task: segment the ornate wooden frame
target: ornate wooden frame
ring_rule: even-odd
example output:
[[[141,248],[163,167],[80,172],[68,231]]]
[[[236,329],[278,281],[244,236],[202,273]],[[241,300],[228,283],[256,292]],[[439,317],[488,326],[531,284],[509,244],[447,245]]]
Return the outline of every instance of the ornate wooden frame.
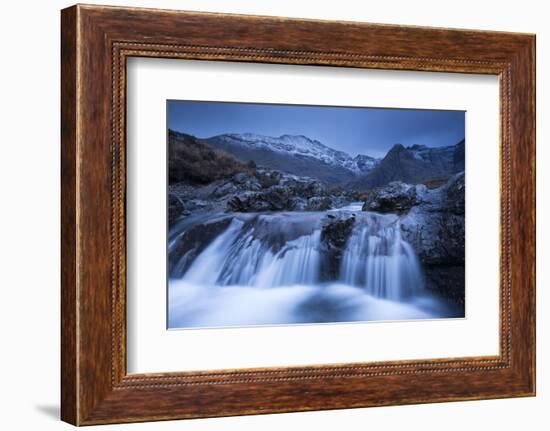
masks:
[[[535,35],[263,17],[78,5],[62,11],[61,43],[62,53],[62,327],[62,376],[61,419],[76,425],[375,406],[535,395]],[[129,56],[135,56],[392,69],[492,74],[500,76],[501,136],[501,183],[500,352],[499,356],[279,368],[127,375],[126,370],[125,331],[125,64]]]

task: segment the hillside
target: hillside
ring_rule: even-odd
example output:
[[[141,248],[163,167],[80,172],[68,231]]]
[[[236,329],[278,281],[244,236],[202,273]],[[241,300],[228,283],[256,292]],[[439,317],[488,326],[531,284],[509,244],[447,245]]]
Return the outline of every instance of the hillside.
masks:
[[[190,135],[169,130],[168,145],[168,169],[169,183],[187,182],[205,184],[215,180],[227,177],[240,172],[249,173],[253,170],[244,163],[233,156],[221,150],[212,148],[200,140]]]
[[[251,174],[256,167],[303,177],[309,177],[323,182],[330,186],[341,186],[359,191],[364,191],[383,186],[393,181],[400,181],[410,184],[420,184],[438,185],[447,181],[452,175],[465,170],[465,144],[464,140],[455,145],[440,147],[429,147],[422,145],[415,145],[408,147],[398,144],[394,145],[383,159],[376,159],[367,155],[360,154],[354,157],[342,151],[336,150],[304,136],[285,135],[273,137],[251,134],[225,134],[203,139],[179,132],[169,131],[169,177],[170,183],[186,181],[204,184],[240,172]]]

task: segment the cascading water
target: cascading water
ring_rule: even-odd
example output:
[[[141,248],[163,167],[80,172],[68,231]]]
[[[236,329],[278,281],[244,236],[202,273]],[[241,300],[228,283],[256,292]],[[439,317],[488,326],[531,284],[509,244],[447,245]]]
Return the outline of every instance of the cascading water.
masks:
[[[399,300],[421,292],[423,288],[423,281],[419,262],[411,245],[402,239],[399,217],[395,215],[382,215],[374,213],[367,213],[358,220],[348,241],[341,266],[341,278],[344,283],[363,287],[367,293],[374,296],[394,300]]]
[[[296,230],[296,226],[275,216],[259,216],[257,220],[248,223],[237,218],[233,219],[227,230],[215,239],[195,260],[183,278],[185,281],[223,286],[237,285],[263,288],[284,286],[298,284],[313,284],[318,281],[320,258],[320,228],[314,228],[309,232],[295,233],[296,238],[288,240],[281,244],[280,239],[290,235]],[[271,233],[266,236],[257,230]]]
[[[306,323],[430,318],[433,312],[414,303],[414,299],[423,294],[422,271],[413,249],[402,237],[398,216],[357,211],[357,204],[336,211],[247,214],[238,213],[218,216],[215,221],[227,221],[223,230],[211,238],[205,238],[206,246],[188,250],[175,261],[175,247],[192,224],[175,227],[169,236],[169,252],[171,260],[171,277],[169,281],[169,324],[171,328],[240,325]],[[328,250],[322,239],[323,228],[327,222],[341,216],[353,218],[354,224],[341,256],[337,277],[327,277],[322,266]],[[201,220],[204,226],[209,220]]]

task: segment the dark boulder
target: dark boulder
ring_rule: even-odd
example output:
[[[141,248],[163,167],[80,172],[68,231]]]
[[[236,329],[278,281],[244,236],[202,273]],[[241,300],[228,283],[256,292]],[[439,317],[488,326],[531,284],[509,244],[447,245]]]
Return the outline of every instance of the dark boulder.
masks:
[[[315,179],[304,177],[263,169],[258,169],[254,176],[244,172],[238,172],[227,178],[219,179],[203,185],[182,183],[171,185],[169,189],[170,199],[169,205],[170,209],[169,221],[171,225],[183,215],[189,212],[242,212],[246,213],[257,212],[286,211],[324,211],[335,208],[340,208],[358,199],[357,193],[337,188],[329,189],[326,184]]]
[[[389,186],[372,191],[367,198],[363,206],[363,211],[367,211],[401,213],[407,211],[418,203],[417,195],[415,186],[401,182],[395,181],[387,185]]]
[[[252,191],[258,191],[262,189],[262,186],[257,178],[254,176],[243,173],[237,173],[230,178],[222,181],[218,181],[215,185],[209,196],[210,199],[218,199],[241,192]]]
[[[237,193],[240,191],[239,187],[232,182],[228,182],[224,181],[224,182],[220,184],[215,187],[211,194],[211,198],[222,198],[228,195],[232,194]]]
[[[251,175],[241,172],[234,174],[231,179],[231,183],[235,184],[237,186],[242,190],[259,190],[263,187],[260,182],[256,176]]]
[[[328,210],[332,208],[332,201],[330,197],[324,196],[314,196],[307,199],[305,210],[310,211],[323,211]]]
[[[326,185],[320,181],[304,177],[302,178],[293,176],[291,177],[283,178],[280,184],[292,191],[293,195],[308,199],[317,196],[326,196],[328,192]]]
[[[280,186],[273,186],[266,190],[259,192],[245,192],[234,196],[227,204],[227,210],[235,212],[253,212],[276,211],[293,210],[296,204],[291,192],[288,188]]]
[[[401,220],[401,227],[403,238],[413,246],[424,268],[427,288],[456,303],[464,300],[465,242],[465,218],[464,214],[465,198],[464,173],[453,176],[444,186],[430,191],[421,185],[416,188],[421,202],[412,208]]]
[[[267,170],[258,170],[256,173],[256,177],[260,184],[262,188],[268,188],[275,185],[279,185],[280,182],[283,176],[282,172],[276,171]]]
[[[445,190],[444,202],[443,203],[447,211],[448,211],[457,215],[464,215],[465,211],[465,181],[464,174],[459,174],[451,179],[448,184]]]
[[[465,269],[464,265],[426,264],[424,267],[424,276],[426,289],[437,294],[451,304],[457,313],[457,315],[464,316],[465,302]]]
[[[321,281],[327,281],[336,280],[339,276],[341,263],[346,244],[355,223],[355,216],[337,215],[329,214],[323,219],[321,234],[321,250],[322,254],[321,273]]]

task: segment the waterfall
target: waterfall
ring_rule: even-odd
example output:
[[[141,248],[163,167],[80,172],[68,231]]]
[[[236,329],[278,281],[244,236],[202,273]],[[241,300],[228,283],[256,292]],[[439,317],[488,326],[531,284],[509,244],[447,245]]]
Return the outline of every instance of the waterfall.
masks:
[[[374,296],[394,300],[400,300],[414,294],[422,291],[423,283],[419,262],[411,245],[402,239],[398,215],[383,215],[375,213],[367,213],[358,220],[348,241],[344,254],[341,267],[341,279],[344,283],[362,287],[368,293]]]
[[[209,244],[194,260],[182,278],[189,282],[212,286],[247,286],[263,288],[297,285],[316,285],[320,280],[322,247],[321,242],[321,233],[323,213],[285,213],[275,214],[249,215],[245,217],[234,217],[228,227]],[[384,215],[375,213],[363,212],[357,214],[355,225],[345,247],[342,258],[339,278],[342,283],[361,288],[372,296],[394,300],[405,298],[422,290],[422,278],[419,263],[412,247],[402,239],[398,216],[392,214]]]
[[[177,225],[169,234],[169,253],[172,270],[168,290],[168,324],[170,328],[329,322],[343,322],[377,320],[418,319],[444,316],[448,312],[443,304],[424,292],[422,272],[413,248],[402,238],[399,216],[359,211],[360,205],[350,205],[344,209],[321,212],[235,213],[195,219]],[[331,230],[335,240],[329,244],[324,236],[327,224],[350,219],[355,220],[341,251],[335,253],[330,244],[339,244],[340,229]],[[328,257],[335,259],[336,275],[324,267]]]
[[[302,284],[307,285],[315,284],[318,280],[320,265],[320,228],[304,225],[303,218],[288,219],[277,216],[261,215],[255,219],[244,221],[234,218],[228,228],[220,235],[197,257],[183,277],[185,281],[209,285],[228,286],[235,285],[265,288]]]

